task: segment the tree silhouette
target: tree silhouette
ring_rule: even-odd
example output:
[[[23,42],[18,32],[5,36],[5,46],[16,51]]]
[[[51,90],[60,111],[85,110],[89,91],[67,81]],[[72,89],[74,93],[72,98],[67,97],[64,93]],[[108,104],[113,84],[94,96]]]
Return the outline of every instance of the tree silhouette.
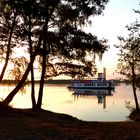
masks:
[[[3,78],[9,61],[12,50],[12,49],[15,45],[15,43],[11,40],[13,39],[17,39],[14,37],[13,36],[16,24],[17,12],[19,12],[12,8],[14,7],[9,5],[8,7],[7,3],[3,0],[1,0],[0,3],[1,7],[0,5],[0,33],[1,31],[0,36],[0,48],[2,53],[1,56],[2,61],[4,58],[5,62],[0,75],[0,82],[1,82]],[[5,57],[3,57],[4,55],[5,52]]]
[[[139,109],[139,105],[136,90],[138,84],[136,83],[139,82],[139,79],[137,78],[140,74],[140,58],[139,60],[140,54],[140,39],[138,23],[137,20],[135,23],[130,26],[127,26],[128,31],[130,31],[128,38],[119,37],[119,39],[121,42],[119,46],[117,46],[120,50],[120,52],[119,57],[120,55],[118,66],[119,73],[123,75],[127,78],[127,80],[131,82],[133,90],[134,97],[135,101],[136,111],[140,110]]]
[[[13,1],[13,0],[9,1],[7,0],[7,4],[12,5],[16,9],[18,3],[18,9],[20,9],[20,13],[19,16],[23,21],[18,23],[19,27],[15,30],[18,31],[16,35],[19,37],[21,42],[28,42],[29,49],[30,55],[30,61],[27,67],[23,76],[15,88],[6,98],[3,102],[6,104],[9,104],[18,91],[23,85],[30,71],[33,70],[33,64],[37,55],[40,55],[41,75],[40,82],[39,95],[36,103],[35,104],[37,110],[41,109],[42,100],[43,92],[44,80],[48,78],[48,76],[56,76],[62,74],[71,74],[72,76],[77,73],[77,75],[87,76],[94,75],[96,70],[95,67],[95,63],[94,61],[96,53],[101,56],[107,47],[106,40],[98,40],[97,37],[90,34],[86,34],[81,28],[86,24],[91,24],[90,18],[88,17],[101,14],[105,7],[105,4],[107,4],[108,0],[99,0],[95,1],[91,0],[87,0],[77,1],[73,0],[69,1],[69,0],[64,1],[58,0],[48,1],[44,0],[39,1],[37,0],[19,1],[17,0]],[[91,59],[88,58],[90,55]],[[32,83],[34,80],[32,78]]]

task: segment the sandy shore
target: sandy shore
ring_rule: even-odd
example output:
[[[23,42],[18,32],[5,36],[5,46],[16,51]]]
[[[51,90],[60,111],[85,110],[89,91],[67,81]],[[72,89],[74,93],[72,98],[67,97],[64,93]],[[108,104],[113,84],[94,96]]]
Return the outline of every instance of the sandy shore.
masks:
[[[7,111],[0,111],[0,140],[140,140],[140,122],[90,122],[82,121],[65,114],[61,114],[55,113],[48,111],[43,110],[39,112],[35,112],[29,109],[24,110],[20,109],[15,109],[17,110]]]

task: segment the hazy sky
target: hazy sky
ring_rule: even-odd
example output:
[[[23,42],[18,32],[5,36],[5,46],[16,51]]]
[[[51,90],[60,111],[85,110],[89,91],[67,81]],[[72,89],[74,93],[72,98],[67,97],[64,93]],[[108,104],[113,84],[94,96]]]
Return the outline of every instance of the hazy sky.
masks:
[[[94,17],[92,21],[93,22],[91,27],[86,28],[86,31],[96,35],[99,37],[97,38],[104,38],[108,39],[108,43],[110,46],[110,47],[109,51],[104,54],[102,62],[98,63],[99,71],[101,71],[103,67],[106,67],[107,69],[107,76],[108,78],[112,78],[113,76],[113,72],[115,73],[117,61],[118,56],[117,55],[118,52],[117,51],[114,47],[113,45],[118,43],[117,36],[127,36],[127,34],[128,34],[126,29],[125,26],[128,25],[133,22],[137,19],[140,20],[140,15],[136,14],[132,9],[140,9],[140,8],[139,4],[140,0],[110,0],[108,4],[107,4],[103,15]],[[114,74],[114,77],[117,77],[117,74]]]
[[[140,20],[140,15],[136,14],[132,9],[140,9],[139,2],[140,4],[140,0],[110,0],[108,4],[106,6],[105,10],[103,11],[103,15],[97,16],[92,19],[92,26],[85,28],[86,32],[89,32],[93,34],[93,35],[97,35],[99,39],[104,38],[108,39],[108,44],[110,45],[110,49],[103,55],[103,57],[102,61],[97,63],[97,64],[99,71],[97,72],[102,72],[103,67],[106,67],[107,71],[107,77],[108,79],[113,78],[118,76],[119,75],[115,73],[117,62],[118,57],[117,54],[118,53],[116,49],[113,45],[117,44],[118,43],[117,36],[126,36],[127,34],[125,26],[133,22],[137,19]],[[114,72],[114,76],[113,74]]]

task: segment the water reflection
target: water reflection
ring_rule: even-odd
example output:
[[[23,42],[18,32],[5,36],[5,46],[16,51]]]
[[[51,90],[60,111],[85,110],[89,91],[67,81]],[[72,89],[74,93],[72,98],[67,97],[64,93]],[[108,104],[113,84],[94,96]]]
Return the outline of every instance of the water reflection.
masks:
[[[81,92],[81,90],[69,91],[66,85],[59,85],[45,84],[44,91],[42,107],[43,109],[48,110],[55,112],[68,114],[83,120],[90,121],[124,121],[128,118],[126,118],[130,113],[130,112],[126,107],[126,103],[124,102],[128,101],[133,105],[135,105],[134,100],[132,89],[132,87],[128,85],[122,84],[115,86],[115,93],[114,91],[102,90],[103,91],[95,90],[89,91],[88,89]],[[32,107],[31,98],[31,90],[30,85],[29,85],[25,87],[26,89],[26,94],[22,94],[18,93],[14,98],[10,105],[11,105],[16,108],[30,108]],[[5,99],[5,98],[9,93],[9,92],[15,88],[15,85],[6,85],[0,84],[0,98]],[[38,95],[39,83],[35,85],[36,93],[36,98]],[[139,100],[140,102],[140,92],[137,93]]]
[[[103,109],[107,108],[106,107],[106,96],[113,96],[113,92],[115,92],[113,90],[109,90],[95,89],[73,89],[74,93],[71,94],[74,96],[74,100],[79,100],[81,98],[92,98],[96,96],[98,101],[98,104],[103,104]]]

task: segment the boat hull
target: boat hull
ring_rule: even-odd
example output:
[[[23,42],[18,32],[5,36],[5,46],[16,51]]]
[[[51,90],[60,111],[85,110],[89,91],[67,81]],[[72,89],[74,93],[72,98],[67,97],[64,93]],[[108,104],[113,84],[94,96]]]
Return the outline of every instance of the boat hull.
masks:
[[[79,89],[104,89],[113,90],[115,88],[113,87],[80,87],[72,86],[68,86],[68,88]]]

